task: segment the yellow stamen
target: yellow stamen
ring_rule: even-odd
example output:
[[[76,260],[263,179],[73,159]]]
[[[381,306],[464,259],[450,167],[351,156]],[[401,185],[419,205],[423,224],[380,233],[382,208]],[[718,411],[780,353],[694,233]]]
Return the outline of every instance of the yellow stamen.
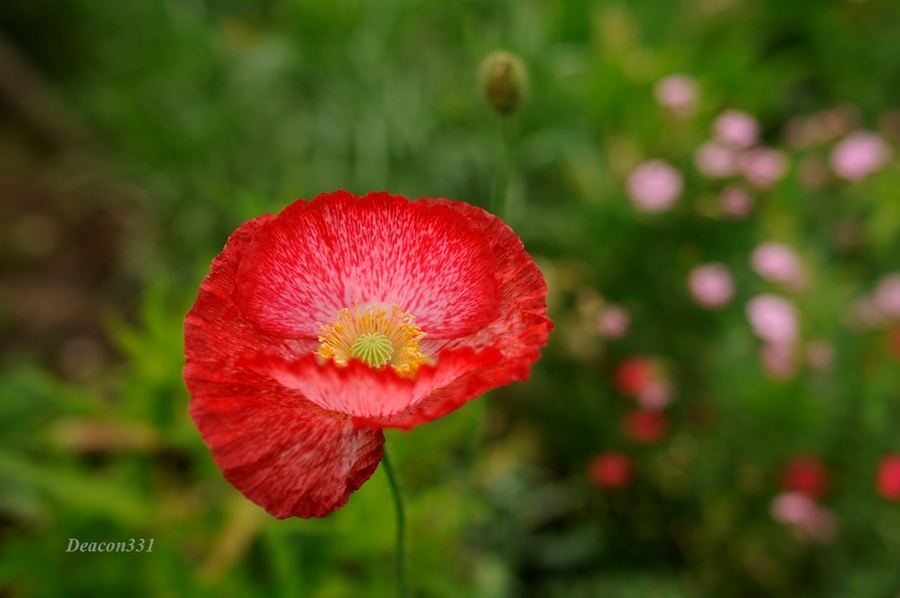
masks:
[[[414,323],[414,317],[396,305],[391,305],[386,308],[367,306],[361,308],[357,305],[352,309],[343,309],[324,326],[319,327],[322,334],[317,338],[322,343],[316,354],[326,359],[333,358],[336,364],[346,366],[350,358],[357,358],[372,367],[379,368],[390,365],[399,375],[414,379],[421,364],[433,365],[433,361],[419,349],[418,343],[426,335]]]

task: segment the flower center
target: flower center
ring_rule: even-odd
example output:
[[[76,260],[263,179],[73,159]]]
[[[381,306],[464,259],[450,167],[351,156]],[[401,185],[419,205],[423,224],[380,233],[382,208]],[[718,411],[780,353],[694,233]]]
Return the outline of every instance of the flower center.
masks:
[[[343,309],[325,325],[320,327],[321,334],[318,338],[321,345],[316,354],[325,359],[332,358],[337,365],[346,366],[351,358],[356,358],[374,368],[380,368],[390,365],[400,376],[414,379],[421,364],[433,365],[433,361],[419,349],[418,341],[426,335],[414,322],[414,317],[396,305],[391,305],[386,308],[356,305],[351,309]]]
[[[383,334],[379,332],[372,332],[361,335],[353,344],[351,348],[351,356],[359,359],[371,366],[378,368],[382,367],[390,361],[393,351],[393,346],[388,338]]]

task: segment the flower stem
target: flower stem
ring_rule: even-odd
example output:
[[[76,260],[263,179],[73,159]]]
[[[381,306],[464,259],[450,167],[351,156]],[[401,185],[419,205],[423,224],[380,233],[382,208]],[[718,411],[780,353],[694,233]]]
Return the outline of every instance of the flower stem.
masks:
[[[512,118],[501,115],[500,120],[501,142],[498,157],[498,167],[494,186],[491,209],[492,213],[505,221],[512,156],[512,145],[511,141],[512,131]]]
[[[392,465],[389,458],[387,450],[385,449],[382,461],[388,479],[395,505],[397,522],[396,535],[396,557],[397,579],[397,594],[399,598],[407,598],[408,592],[406,577],[405,534],[405,509],[403,497]]]

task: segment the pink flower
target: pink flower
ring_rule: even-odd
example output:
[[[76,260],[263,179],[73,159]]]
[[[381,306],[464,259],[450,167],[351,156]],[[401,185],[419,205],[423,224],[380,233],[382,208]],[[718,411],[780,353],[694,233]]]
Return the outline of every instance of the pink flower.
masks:
[[[881,496],[889,500],[896,501],[900,501],[900,454],[887,454],[882,457],[879,464],[876,485],[877,490]]]
[[[772,282],[792,284],[798,286],[803,277],[803,272],[801,264],[795,252],[788,246],[778,242],[770,241],[761,244],[755,248],[751,255],[751,265],[755,272],[763,278]]]
[[[672,386],[668,381],[662,380],[652,380],[636,396],[637,403],[644,409],[649,410],[659,410],[663,409],[670,404],[673,398],[673,390]]]
[[[847,180],[854,181],[859,180],[878,170],[890,160],[892,153],[890,148],[881,137],[874,133],[863,131],[857,131],[849,135],[834,147],[830,156],[831,167],[837,175]]]
[[[769,148],[755,148],[744,152],[739,156],[739,168],[748,182],[758,189],[767,189],[785,176],[789,164],[788,159],[782,152]]]
[[[614,339],[620,338],[626,334],[630,324],[630,316],[628,311],[623,307],[616,305],[610,305],[602,310],[597,318],[597,330],[603,337]]]
[[[719,141],[730,146],[741,149],[749,148],[757,143],[759,135],[759,126],[756,120],[748,113],[737,110],[726,110],[715,119],[712,126],[713,135]]]
[[[624,488],[631,484],[635,472],[630,458],[624,454],[616,452],[600,453],[593,459],[588,468],[588,479],[595,485],[601,488],[614,489]]]
[[[857,328],[876,328],[885,321],[886,315],[880,308],[876,300],[868,294],[856,300],[847,307],[846,316],[849,324]]]
[[[830,343],[820,340],[809,341],[806,347],[806,360],[810,367],[815,371],[822,373],[829,371],[834,363],[834,348]]]
[[[880,281],[874,293],[874,300],[877,307],[881,313],[891,316],[900,317],[900,273],[892,273],[883,277]]]
[[[753,207],[754,201],[751,195],[745,190],[739,187],[730,186],[724,188],[720,196],[720,200],[723,212],[728,217],[732,219],[742,219],[749,215]]]
[[[687,116],[692,112],[698,97],[697,85],[693,78],[684,74],[672,74],[658,81],[654,88],[654,96],[660,105],[671,110],[677,116],[683,117]]]
[[[683,189],[683,183],[681,175],[677,170],[662,160],[651,160],[642,164],[629,174],[626,184],[627,190],[631,199],[638,209],[647,212],[659,212],[667,210],[679,197]]]
[[[694,158],[695,164],[699,172],[705,176],[712,179],[725,178],[735,174],[737,168],[738,156],[735,150],[731,147],[715,141],[707,141],[698,147],[694,154]]]
[[[795,349],[792,342],[781,342],[777,343],[765,343],[762,348],[760,354],[760,361],[767,374],[777,380],[783,380],[792,377],[796,371]]]
[[[786,344],[796,340],[798,324],[796,310],[790,302],[778,296],[770,294],[763,294],[752,299],[746,306],[746,314],[755,334],[764,341],[777,344]]]
[[[711,263],[695,267],[689,274],[688,283],[691,294],[699,305],[710,308],[718,308],[728,303],[734,295],[734,281],[729,271],[724,265],[717,263]]]
[[[813,518],[818,508],[816,502],[805,493],[795,492],[784,492],[775,497],[770,506],[770,515],[778,522],[789,524],[798,524]]]
[[[838,521],[835,515],[829,510],[820,506],[807,495],[799,492],[785,492],[775,497],[770,506],[770,514],[776,521],[790,525],[804,534],[819,541],[828,542],[833,541],[838,531]]]

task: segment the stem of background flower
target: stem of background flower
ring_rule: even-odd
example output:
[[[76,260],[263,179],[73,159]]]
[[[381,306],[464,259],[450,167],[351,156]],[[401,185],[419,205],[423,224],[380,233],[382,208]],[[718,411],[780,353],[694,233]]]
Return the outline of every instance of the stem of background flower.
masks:
[[[494,185],[491,209],[492,213],[502,219],[506,221],[506,212],[510,174],[512,161],[512,131],[513,127],[512,118],[505,116],[500,116],[500,122],[501,142],[498,154],[498,167]]]
[[[405,536],[405,509],[403,497],[392,465],[385,447],[382,463],[390,485],[395,505],[397,521],[396,546],[397,590],[397,594],[399,598],[406,598],[408,594],[406,575]]]

